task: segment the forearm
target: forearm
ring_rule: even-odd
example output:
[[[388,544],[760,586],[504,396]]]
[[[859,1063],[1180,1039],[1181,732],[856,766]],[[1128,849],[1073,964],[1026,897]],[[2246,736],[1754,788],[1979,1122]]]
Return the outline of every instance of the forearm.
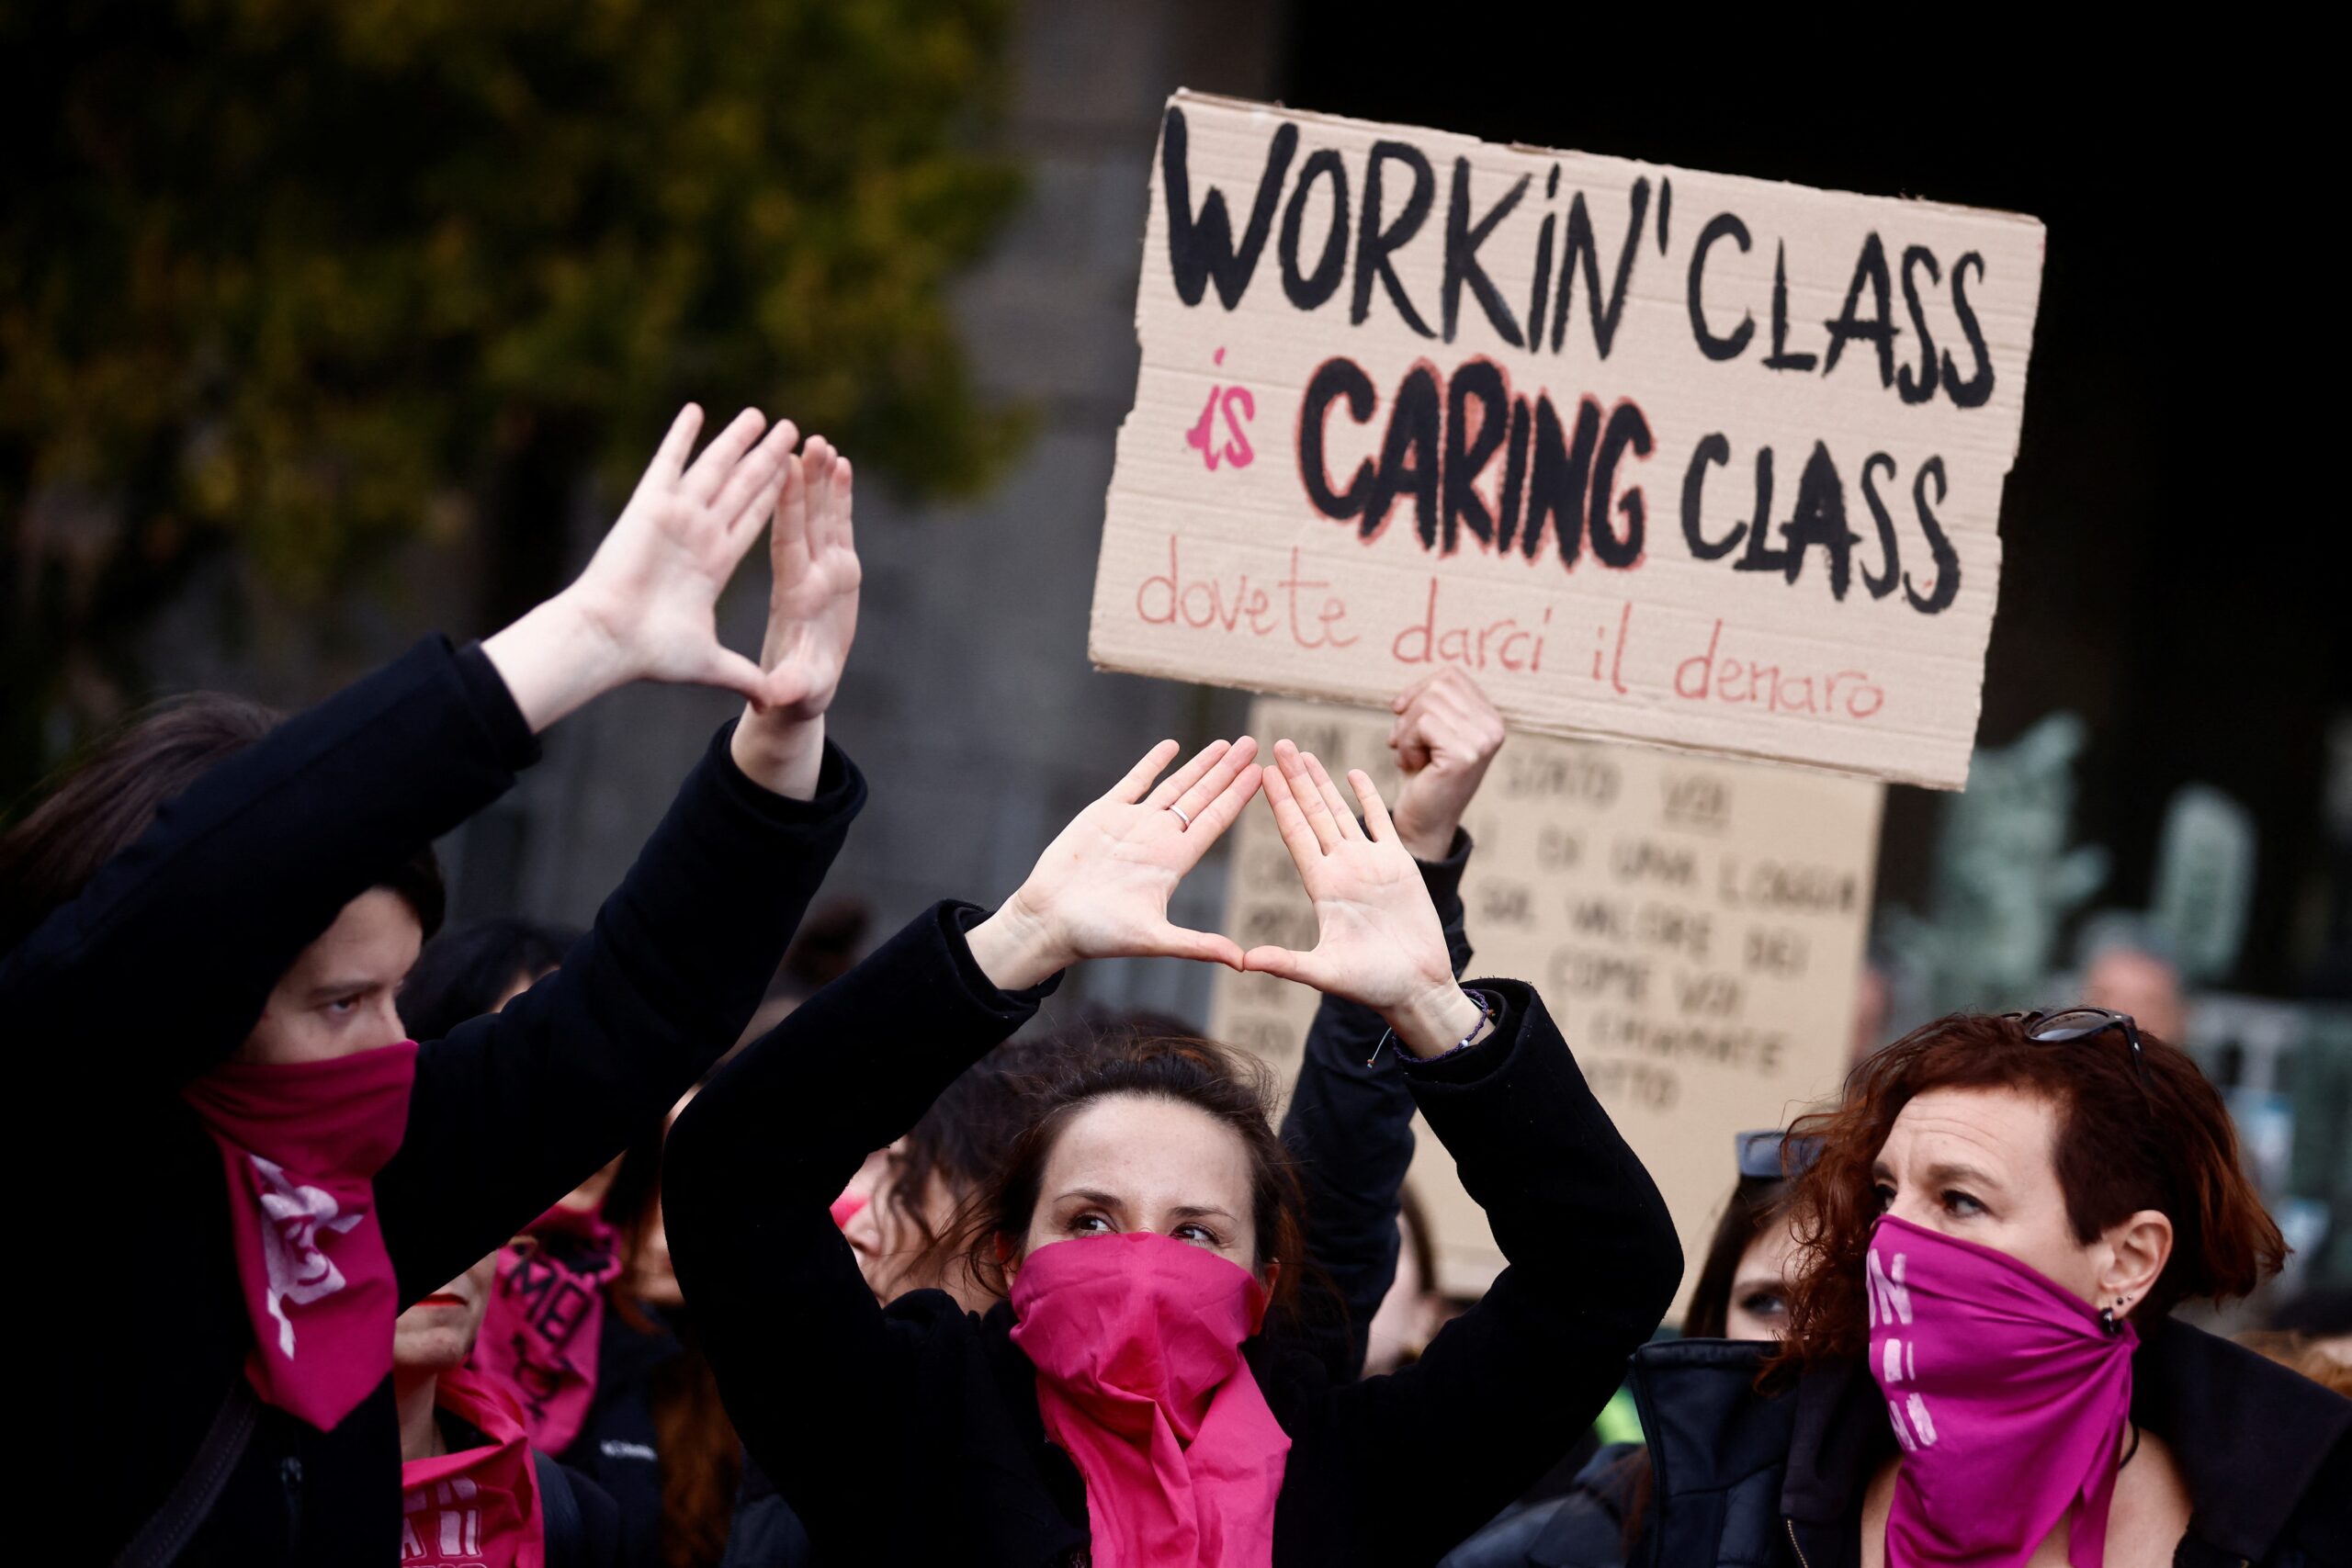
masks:
[[[1393,1282],[1400,1247],[1397,1222],[1403,1186],[1414,1154],[1412,1094],[1392,1054],[1378,1049],[1386,1026],[1378,1012],[1341,998],[1325,996],[1317,1006],[1281,1134],[1299,1168],[1306,1196],[1306,1237],[1309,1258],[1329,1277],[1347,1310],[1353,1348],[1349,1376],[1360,1370],[1369,1321]],[[1441,858],[1421,860],[1420,870],[1441,920],[1457,977],[1470,957],[1459,884],[1472,846],[1466,834],[1455,832]]]
[[[1516,980],[1474,981],[1474,988],[1499,999],[1504,1013],[1495,1036],[1454,1056],[1407,1063],[1404,1071],[1419,1107],[1454,1160],[1465,1190],[1485,1211],[1498,1245],[1516,1271],[1547,1277],[1584,1322],[1616,1321],[1627,1352],[1657,1325],[1680,1280],[1681,1255],[1670,1214],[1648,1173],[1591,1092],[1534,988]]]
[[[664,1210],[673,1258],[738,1431],[813,1532],[844,1540],[867,1506],[897,1506],[901,1477],[887,1459],[909,1439],[894,1380],[904,1375],[881,1314],[826,1210],[870,1150],[884,1146],[914,1123],[950,1081],[1035,1013],[1035,996],[1003,994],[978,975],[963,939],[968,906],[936,905],[718,1071],[676,1124],[665,1154]]]
[[[1453,1057],[1403,1066],[1417,1102],[1455,1161],[1465,1190],[1483,1209],[1510,1265],[1477,1305],[1445,1327],[1414,1366],[1335,1393],[1327,1410],[1330,1468],[1340,1475],[1377,1474],[1380,1461],[1405,1447],[1418,1453],[1413,1488],[1367,1482],[1352,1513],[1368,1562],[1430,1562],[1522,1490],[1566,1450],[1621,1382],[1627,1360],[1669,1304],[1681,1268],[1670,1219],[1654,1185],[1591,1095],[1532,989],[1514,981],[1477,981],[1504,1003],[1495,1037]],[[1442,1431],[1450,1440],[1433,1447],[1419,1439]]]
[[[733,770],[723,733],[716,738],[625,879],[557,973],[497,1012],[469,1023],[421,1055],[407,1145],[378,1180],[386,1232],[406,1284],[428,1290],[508,1234],[618,1152],[703,1075],[741,1035],[864,798],[864,783],[845,756],[830,753],[816,799],[794,803],[766,794]]]
[[[638,673],[619,637],[582,609],[575,596],[567,591],[537,605],[515,622],[483,641],[482,649],[505,683],[531,732],[538,734],[596,697],[629,682]]]
[[[781,722],[748,704],[730,738],[730,755],[744,776],[772,793],[789,799],[808,800],[817,792],[825,750],[827,732],[823,716],[799,722]]]
[[[167,1032],[171,1073],[185,1077],[234,1048],[251,1028],[272,985],[347,903],[401,860],[496,798],[537,754],[528,730],[491,663],[434,637],[218,764],[187,793],[166,805],[142,837],[102,867],[78,896],[0,961],[0,998],[28,1036],[62,1037],[94,998],[138,993],[172,997],[176,1027]]]

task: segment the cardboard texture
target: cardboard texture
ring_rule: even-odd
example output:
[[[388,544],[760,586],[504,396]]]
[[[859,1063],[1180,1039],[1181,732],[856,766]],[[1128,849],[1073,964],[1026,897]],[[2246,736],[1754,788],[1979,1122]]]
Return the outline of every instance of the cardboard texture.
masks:
[[[1537,987],[1595,1091],[1668,1198],[1688,1261],[1678,1315],[1735,1179],[1734,1134],[1780,1124],[1835,1089],[1847,1064],[1884,790],[1873,781],[1515,734],[1498,755],[1464,821],[1476,845],[1464,883],[1473,976],[1521,977]],[[1311,907],[1268,811],[1258,803],[1235,826],[1225,931],[1241,943],[1311,948],[1317,934]],[[1317,994],[1271,976],[1219,973],[1209,1032],[1267,1058],[1285,1089],[1294,1079]],[[1422,1125],[1411,1180],[1431,1219],[1442,1289],[1460,1295],[1481,1292],[1503,1265],[1482,1213],[1461,1189],[1452,1159]],[[1334,771],[1363,766],[1392,802],[1397,779],[1386,741],[1390,716],[1288,700],[1259,699],[1250,730],[1266,746],[1287,735]]]
[[[1090,654],[1102,667],[1279,693],[1374,703],[1445,661],[1471,670],[1516,727],[1787,761],[1956,790],[1964,784],[1999,573],[1998,501],[2017,448],[2044,236],[2033,219],[1525,148],[1180,93],[1168,104],[1152,185],[1136,317],[1142,356],[1134,407],[1121,431],[1093,599]]]

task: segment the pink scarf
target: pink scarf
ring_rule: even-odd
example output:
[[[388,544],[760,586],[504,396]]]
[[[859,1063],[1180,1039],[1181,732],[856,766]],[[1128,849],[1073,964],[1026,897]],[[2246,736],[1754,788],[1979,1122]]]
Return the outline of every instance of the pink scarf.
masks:
[[[323,1430],[334,1427],[390,1374],[398,1303],[395,1277],[374,1212],[372,1179],[401,1146],[413,1079],[417,1045],[406,1041],[328,1060],[296,1064],[223,1063],[182,1089],[221,1152],[227,1181],[233,1245],[255,1341],[245,1370],[259,1397]]]
[[[1867,1263],[1871,1371],[1885,1394],[1895,1434],[1903,1449],[1886,1533],[1888,1568],[2019,1568],[2073,1506],[2067,1556],[2072,1568],[2101,1568],[2121,1436],[2130,1416],[2135,1335],[2128,1325],[2110,1337],[2094,1309],[2071,1292],[2004,1253],[1885,1216],[1875,1228]]]
[[[595,1388],[606,1287],[623,1269],[617,1230],[594,1211],[575,1211],[557,1205],[533,1222],[526,1234],[532,1239],[512,1245],[502,1252],[472,1361],[508,1383],[520,1399],[531,1446],[559,1454],[575,1439],[590,1410]]]
[[[1095,1568],[1181,1564],[1215,1568],[1270,1568],[1273,1519],[1289,1446],[1241,1353],[1241,1343],[1260,1329],[1266,1302],[1249,1272],[1200,1247],[1147,1232],[1112,1236],[1075,1238],[1039,1248],[1022,1264],[1010,1294],[1018,1321],[1011,1337],[1037,1367],[1039,1407],[1048,1437],[1072,1459],[1085,1482]]]
[[[400,1563],[419,1568],[544,1568],[546,1537],[536,1473],[520,1412],[503,1384],[468,1367],[440,1376],[435,1404],[461,1417],[491,1438],[489,1445],[403,1463]]]

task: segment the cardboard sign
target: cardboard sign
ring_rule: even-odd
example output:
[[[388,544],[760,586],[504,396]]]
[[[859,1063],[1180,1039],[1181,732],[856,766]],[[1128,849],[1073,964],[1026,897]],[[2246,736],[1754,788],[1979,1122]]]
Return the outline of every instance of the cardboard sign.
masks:
[[[1121,432],[1091,614],[1091,656],[1110,669],[1368,704],[1448,662],[1470,670],[1518,727],[1815,765],[1950,789],[1964,784],[1999,574],[1998,500],[2017,447],[2043,245],[2033,219],[1535,150],[1179,93],[1165,110],[1136,309],[1142,355],[1135,405]]]
[[[1883,788],[1873,782],[1537,737],[1513,736],[1498,757],[1464,822],[1476,843],[1464,885],[1473,976],[1515,976],[1537,987],[1600,1100],[1646,1166],[1672,1209],[1688,1263],[1685,1295],[1735,1179],[1734,1134],[1777,1125],[1836,1089],[1849,1058],[1853,1003],[1870,907]],[[1226,931],[1242,944],[1312,948],[1317,931],[1311,907],[1266,807],[1255,802],[1234,829]],[[1308,988],[1267,976],[1219,973],[1210,1033],[1265,1056],[1288,1088],[1319,997]],[[1480,1210],[1464,1195],[1443,1147],[1422,1126],[1411,1179],[1431,1218],[1443,1290],[1462,1295],[1481,1292],[1503,1264]],[[1388,715],[1264,698],[1254,705],[1250,730],[1266,746],[1287,735],[1335,771],[1363,766],[1394,802]]]

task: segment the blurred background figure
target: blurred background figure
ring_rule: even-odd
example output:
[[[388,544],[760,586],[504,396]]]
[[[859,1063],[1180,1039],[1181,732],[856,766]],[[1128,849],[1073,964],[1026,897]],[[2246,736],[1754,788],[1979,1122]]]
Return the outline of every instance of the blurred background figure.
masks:
[[[2171,1043],[2190,1046],[2181,977],[2169,940],[2146,922],[2125,917],[2108,917],[2089,923],[2079,944],[2080,1001],[2131,1015],[2143,1030]]]
[[[1849,1062],[1859,1063],[1892,1037],[1888,1029],[1894,1007],[1891,977],[1884,964],[1873,953],[1866,956],[1857,981],[1853,1017],[1853,1031],[1849,1049]]]
[[[618,1518],[612,1500],[585,1477],[568,1470],[528,1444],[521,1408],[503,1382],[468,1364],[482,1321],[496,1254],[401,1313],[395,1323],[393,1387],[400,1422],[403,1488],[400,1562],[418,1568],[471,1568],[475,1565],[544,1563],[547,1568],[601,1568],[618,1562]]]
[[[1706,1249],[1680,1326],[1685,1339],[1778,1340],[1786,1331],[1790,1285],[1799,1251],[1785,1203],[1792,1179],[1809,1166],[1817,1145],[1770,1130],[1739,1134],[1734,1150],[1737,1179]],[[1564,1491],[1517,1506],[1443,1559],[1440,1568],[1614,1568],[1625,1562],[1635,1543],[1652,1485],[1647,1450],[1637,1440],[1604,1443],[1584,1461]]]
[[[594,1481],[617,1506],[614,1540],[627,1568],[707,1568],[724,1550],[742,1461],[671,1272],[660,1210],[661,1140],[691,1093],[622,1155],[550,1209],[489,1262],[495,1266],[477,1304],[480,1337],[469,1336],[476,1369],[509,1392],[529,1439]],[[482,1012],[495,1011],[558,967],[578,931],[521,918],[494,916],[445,934],[427,946],[401,996],[401,1013],[412,1029],[439,1032]],[[842,929],[837,914],[826,931]]]

